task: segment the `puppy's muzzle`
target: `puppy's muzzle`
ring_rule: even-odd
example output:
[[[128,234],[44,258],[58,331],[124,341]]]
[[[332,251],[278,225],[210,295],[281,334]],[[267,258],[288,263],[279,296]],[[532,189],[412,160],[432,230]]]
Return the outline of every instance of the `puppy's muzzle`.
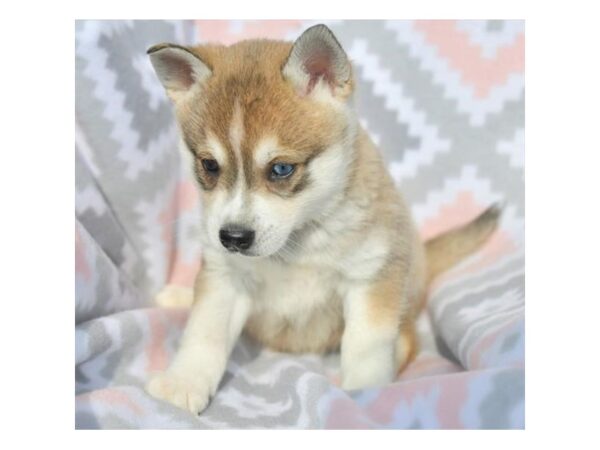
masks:
[[[253,244],[255,237],[255,231],[235,225],[228,225],[219,230],[219,235],[220,241],[225,248],[231,252],[235,252],[249,249]]]

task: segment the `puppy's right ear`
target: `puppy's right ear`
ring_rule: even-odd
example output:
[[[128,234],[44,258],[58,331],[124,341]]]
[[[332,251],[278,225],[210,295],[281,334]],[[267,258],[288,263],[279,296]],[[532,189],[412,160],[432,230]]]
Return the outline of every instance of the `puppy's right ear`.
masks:
[[[147,53],[150,57],[151,62],[159,79],[165,88],[170,98],[175,102],[180,100],[195,90],[210,76],[212,72],[209,66],[202,61],[200,57],[187,48],[173,44],[158,44],[148,49]]]

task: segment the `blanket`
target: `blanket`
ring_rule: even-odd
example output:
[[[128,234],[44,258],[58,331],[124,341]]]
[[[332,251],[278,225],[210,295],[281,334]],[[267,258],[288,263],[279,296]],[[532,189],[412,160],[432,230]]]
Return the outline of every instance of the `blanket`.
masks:
[[[176,428],[181,429],[276,428],[379,429],[383,428],[458,429],[524,428],[524,23],[520,21],[325,21],[339,39],[354,64],[357,93],[355,100],[361,123],[381,150],[390,172],[410,206],[424,240],[472,218],[493,202],[504,205],[499,229],[484,247],[435,281],[430,288],[426,308],[417,322],[421,345],[415,360],[388,386],[346,392],[339,387],[339,353],[292,355],[271,351],[243,336],[235,347],[216,395],[206,410],[197,416],[150,397],[142,388],[152,372],[166,368],[172,357],[188,316],[186,308],[163,309],[154,305],[155,294],[165,285],[191,286],[201,260],[197,226],[202,209],[186,155],[178,151],[178,135],[171,107],[144,51],[157,42],[188,44],[213,41],[229,44],[241,39],[264,37],[292,40],[316,21],[80,21],[76,22],[76,55],[75,343],[75,428]]]

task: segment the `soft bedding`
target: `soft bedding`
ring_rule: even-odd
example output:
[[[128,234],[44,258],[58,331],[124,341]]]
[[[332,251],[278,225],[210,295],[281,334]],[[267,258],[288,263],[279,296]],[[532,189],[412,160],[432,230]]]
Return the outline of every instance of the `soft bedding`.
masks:
[[[357,82],[356,104],[362,123],[383,152],[390,171],[411,207],[424,239],[473,217],[491,203],[502,202],[504,209],[500,228],[481,250],[433,282],[426,307],[417,324],[421,341],[419,354],[394,383],[384,387],[348,392],[339,387],[339,355],[288,355],[267,350],[245,337],[236,345],[215,399],[198,417],[148,396],[142,388],[150,373],[167,367],[187,319],[187,310],[156,308],[152,299],[164,284],[190,286],[201,263],[197,224],[201,209],[186,156],[177,150],[178,136],[170,106],[144,52],[149,46],[165,40],[185,44],[212,41],[227,43],[254,37],[293,39],[315,21],[118,21],[80,21],[76,23],[76,179],[75,426],[81,428],[524,428],[524,22],[514,21],[326,21],[353,60]]]

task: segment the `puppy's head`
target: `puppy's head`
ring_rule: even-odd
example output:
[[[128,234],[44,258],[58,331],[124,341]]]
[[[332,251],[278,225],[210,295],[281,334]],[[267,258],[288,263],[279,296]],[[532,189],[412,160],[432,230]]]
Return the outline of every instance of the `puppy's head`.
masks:
[[[291,233],[325,214],[344,189],[353,155],[352,143],[356,132],[356,120],[347,104],[353,88],[351,66],[345,53],[331,31],[323,25],[317,25],[304,32],[295,43],[263,40],[244,41],[229,47],[211,45],[189,48],[168,44],[160,44],[148,50],[155,71],[173,102],[184,142],[193,155],[195,172],[203,194],[204,213],[203,218],[206,244],[226,252],[236,252],[248,256],[271,256],[294,244]]]

